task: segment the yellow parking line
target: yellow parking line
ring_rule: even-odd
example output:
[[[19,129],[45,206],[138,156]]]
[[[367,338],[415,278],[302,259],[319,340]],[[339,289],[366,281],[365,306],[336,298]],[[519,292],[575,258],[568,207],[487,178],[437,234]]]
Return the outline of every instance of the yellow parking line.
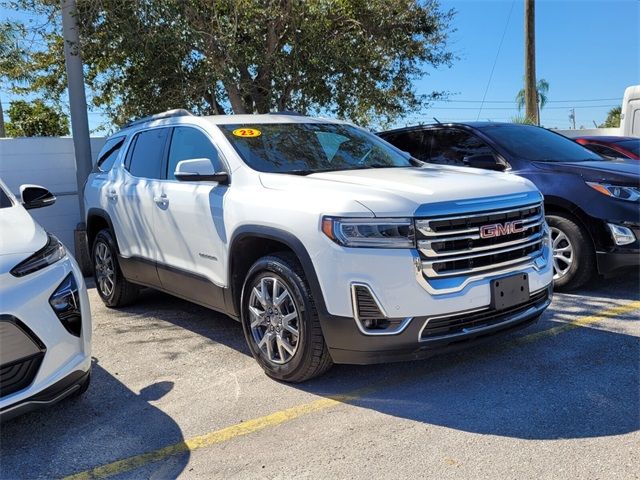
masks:
[[[247,435],[271,427],[279,425],[291,420],[341,404],[351,402],[389,386],[389,382],[381,382],[374,385],[361,389],[356,390],[348,394],[324,398],[305,404],[300,405],[201,435],[157,450],[116,461],[65,477],[63,480],[82,480],[107,477],[131,471],[146,465],[178,454],[211,446],[225,442],[237,437]],[[589,316],[585,316],[559,326],[514,339],[509,344],[514,345],[530,343],[546,337],[555,336],[559,334],[576,328],[588,326],[601,320],[630,312],[640,308],[640,301],[635,301],[606,309]]]

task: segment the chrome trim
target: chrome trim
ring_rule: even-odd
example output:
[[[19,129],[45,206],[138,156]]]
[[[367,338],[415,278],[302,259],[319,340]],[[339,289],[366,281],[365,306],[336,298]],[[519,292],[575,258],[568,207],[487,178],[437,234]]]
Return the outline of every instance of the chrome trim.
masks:
[[[542,244],[543,239],[541,238],[525,243],[523,243],[507,248],[500,249],[474,255],[469,255],[452,258],[447,258],[436,260],[423,262],[423,271],[425,271],[428,277],[434,279],[465,275],[471,273],[498,268],[502,266],[510,265],[530,260],[531,262],[537,257],[541,255],[540,251],[515,259],[479,267],[474,267],[469,269],[449,271],[443,274],[438,273],[432,268],[434,264],[443,263],[450,261],[456,261],[480,258],[492,255],[504,253],[535,245],[539,243]]]
[[[469,314],[489,310],[491,307],[484,307],[475,309],[459,311],[427,318],[418,333],[418,343],[439,342],[443,340],[460,338],[470,334],[490,330],[502,326],[506,326],[513,323],[517,323],[529,315],[534,315],[538,312],[542,313],[550,304],[552,299],[550,294],[544,303],[538,306],[532,306],[500,323],[495,323],[489,326],[482,326],[450,335],[445,335],[427,339],[422,339],[422,334],[429,321],[464,314]],[[549,288],[549,285],[530,293],[530,298],[544,290]]]
[[[538,207],[542,208],[542,204],[539,202],[532,204],[522,205],[521,207],[507,210],[487,211],[482,211],[474,212],[464,215],[453,216],[451,217],[445,215],[437,218],[422,219],[416,220],[416,228],[425,236],[440,236],[474,232],[479,231],[479,227],[475,227],[470,229],[442,232],[435,232],[429,227],[430,222],[454,220],[484,216],[505,214],[532,208]],[[536,219],[542,216],[542,214],[535,216]]]
[[[365,329],[360,320],[358,314],[356,290],[355,287],[361,287],[367,289],[385,319],[391,319],[387,314],[379,300],[369,285],[365,283],[356,282],[352,282],[350,286],[353,314],[355,322],[360,332],[365,335],[372,336],[381,336],[396,335],[402,333],[413,319],[413,317],[407,317],[403,319],[399,326],[392,330],[388,330],[379,332],[372,331]]]
[[[515,272],[519,271],[523,271],[523,267],[530,268],[536,271],[540,271],[544,269],[548,266],[548,261],[549,249],[543,248],[542,254],[533,259],[533,263],[525,265],[521,264],[507,268],[501,269],[493,271],[480,273],[476,275],[468,277],[457,286],[446,288],[434,288],[423,274],[422,265],[422,260],[417,250],[411,250],[411,254],[413,258],[414,265],[416,269],[415,273],[417,282],[422,286],[422,288],[430,294],[436,296],[460,292],[470,284],[470,283],[483,280],[487,278]],[[454,278],[452,277],[442,277],[445,278]]]
[[[470,236],[450,238],[435,240],[422,240],[418,241],[418,248],[426,257],[438,257],[438,258],[454,256],[462,253],[479,252],[515,245],[536,239],[540,239],[544,236],[542,232],[538,232],[527,237],[507,242],[497,244],[478,247],[474,247],[461,250],[451,250],[441,253],[435,251],[431,246],[431,244],[445,241],[470,239],[473,240],[477,240],[481,238],[475,235]],[[532,226],[538,226],[542,224],[542,221],[541,221]],[[526,226],[525,230],[531,228]]]

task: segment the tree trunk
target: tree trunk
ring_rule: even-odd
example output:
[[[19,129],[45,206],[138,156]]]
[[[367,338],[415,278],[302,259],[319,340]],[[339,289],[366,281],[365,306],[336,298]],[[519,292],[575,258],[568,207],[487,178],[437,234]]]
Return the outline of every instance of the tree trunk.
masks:
[[[235,84],[229,83],[223,83],[227,92],[228,97],[234,114],[243,114],[247,113],[246,109],[244,104],[239,90]]]
[[[4,118],[4,117],[1,100],[0,101],[0,138],[2,138],[6,137]]]
[[[525,114],[528,119],[539,126],[539,116],[538,116],[535,57],[535,0],[525,0],[525,108],[526,106]]]

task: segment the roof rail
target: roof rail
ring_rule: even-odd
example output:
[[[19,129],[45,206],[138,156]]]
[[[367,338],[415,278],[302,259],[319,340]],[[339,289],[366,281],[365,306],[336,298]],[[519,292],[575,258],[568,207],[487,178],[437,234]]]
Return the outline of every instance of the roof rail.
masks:
[[[294,111],[290,111],[284,110],[285,111],[268,112],[269,115],[282,115],[301,116],[306,116],[302,114],[302,113]]]
[[[135,125],[151,121],[174,117],[189,116],[193,116],[190,112],[184,109],[173,109],[164,112],[151,115],[140,118],[127,123],[121,128],[128,128]]]

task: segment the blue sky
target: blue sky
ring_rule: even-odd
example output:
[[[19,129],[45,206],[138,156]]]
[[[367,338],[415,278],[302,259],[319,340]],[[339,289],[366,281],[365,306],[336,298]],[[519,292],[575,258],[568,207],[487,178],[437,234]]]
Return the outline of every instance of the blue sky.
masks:
[[[569,110],[575,106],[577,126],[593,127],[593,121],[601,123],[612,106],[620,104],[626,86],[640,83],[640,37],[637,30],[640,20],[640,2],[636,0],[538,0],[536,4],[537,76],[550,82],[549,103],[542,111],[542,124],[548,127],[570,128]],[[457,10],[452,25],[457,31],[451,34],[449,46],[458,57],[451,68],[428,70],[428,75],[414,83],[417,93],[428,93],[434,90],[451,91],[450,102],[437,102],[424,112],[398,121],[397,125],[432,121],[433,116],[442,121],[476,120],[486,89],[486,100],[479,118],[485,120],[508,121],[519,114],[514,99],[522,85],[524,69],[523,0],[441,0],[443,8]],[[21,15],[0,7],[0,18],[8,17],[36,21],[33,15]],[[89,114],[90,126],[93,130],[106,120],[99,112]],[[3,90],[0,94],[5,107],[12,96]],[[495,68],[490,83],[489,78],[495,61]],[[504,39],[498,52],[503,33]]]

